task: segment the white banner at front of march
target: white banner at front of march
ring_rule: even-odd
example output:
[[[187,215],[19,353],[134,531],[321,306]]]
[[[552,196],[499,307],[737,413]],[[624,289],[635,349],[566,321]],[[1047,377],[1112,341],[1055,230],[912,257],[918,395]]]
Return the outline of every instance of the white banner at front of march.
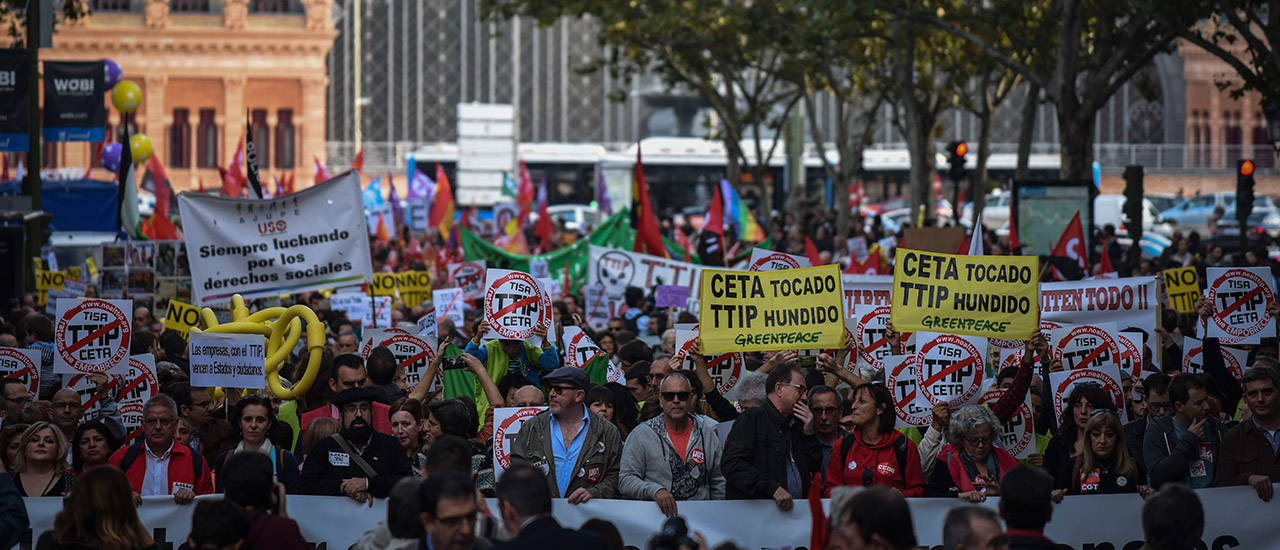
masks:
[[[589,254],[588,284],[603,284],[607,296],[612,299],[621,299],[627,286],[633,286],[642,289],[647,293],[658,285],[679,285],[694,289],[700,289],[700,279],[703,266],[629,251],[614,249],[592,245]]]
[[[363,209],[351,206],[361,204],[361,189],[358,174],[349,171],[328,181],[286,196],[272,199],[234,199],[201,194],[184,193],[179,196],[179,207],[184,225],[195,305],[225,305],[234,293],[249,299],[372,282],[371,259]]]
[[[691,531],[702,532],[710,548],[730,541],[743,548],[809,547],[812,518],[808,506],[800,505],[784,513],[771,500],[737,501],[684,501],[679,504],[680,515],[685,518]],[[1069,496],[1056,506],[1044,534],[1057,543],[1076,550],[1111,548],[1140,548],[1144,539],[1141,526],[1143,499],[1136,494]],[[1214,549],[1280,550],[1280,498],[1264,504],[1250,486],[1195,490],[1206,514],[1201,546]],[[371,507],[348,498],[287,495],[288,516],[297,522],[304,538],[317,548],[345,549],[387,517],[387,500],[375,499]],[[593,517],[608,520],[618,528],[624,544],[645,549],[650,538],[659,533],[666,519],[654,502],[596,499],[573,506],[563,499],[553,499],[552,516],[565,527],[577,528]],[[145,497],[137,513],[161,548],[178,547],[189,535],[194,505],[176,506],[170,497]],[[955,498],[907,498],[918,545],[935,548],[942,544],[942,525],[949,509],[970,504]],[[22,547],[33,547],[40,534],[52,529],[55,514],[62,508],[63,498],[24,498],[32,529]],[[496,499],[486,500],[493,517],[500,517]],[[992,497],[980,505],[996,511],[999,497]],[[823,500],[824,510],[829,510],[829,501]]]

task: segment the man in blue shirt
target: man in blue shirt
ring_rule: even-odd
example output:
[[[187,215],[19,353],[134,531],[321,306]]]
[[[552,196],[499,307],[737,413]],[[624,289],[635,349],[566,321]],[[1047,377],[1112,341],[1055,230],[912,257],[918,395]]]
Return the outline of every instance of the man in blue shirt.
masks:
[[[573,367],[562,367],[545,376],[542,382],[549,389],[548,410],[539,413],[524,423],[512,444],[512,460],[524,460],[546,473],[554,498],[567,498],[571,504],[579,504],[594,498],[619,498],[618,481],[623,444],[617,428],[605,418],[589,411],[584,402],[590,381],[584,370]]]

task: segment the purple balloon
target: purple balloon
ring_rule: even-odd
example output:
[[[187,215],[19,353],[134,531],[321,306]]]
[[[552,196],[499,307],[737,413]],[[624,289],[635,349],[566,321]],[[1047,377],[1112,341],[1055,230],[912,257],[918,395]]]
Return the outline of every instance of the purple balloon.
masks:
[[[121,159],[123,148],[121,144],[112,142],[105,145],[102,149],[100,157],[102,166],[113,173],[117,173],[120,169]]]
[[[104,69],[104,76],[105,90],[110,90],[122,80],[123,74],[121,67],[115,62],[109,59],[103,59]]]

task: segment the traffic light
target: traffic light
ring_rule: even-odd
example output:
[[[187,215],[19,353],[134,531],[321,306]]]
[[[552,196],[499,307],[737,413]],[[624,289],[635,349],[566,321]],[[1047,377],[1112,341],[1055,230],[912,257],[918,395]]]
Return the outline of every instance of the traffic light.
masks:
[[[1236,215],[1241,224],[1241,234],[1245,231],[1245,222],[1253,211],[1255,183],[1254,178],[1255,164],[1250,160],[1242,160],[1238,162],[1237,177]]]
[[[954,182],[958,182],[967,176],[967,171],[965,167],[966,161],[965,156],[968,150],[966,143],[961,141],[953,141],[948,146],[948,162],[950,166],[949,177]]]
[[[1144,168],[1140,165],[1130,165],[1126,167],[1123,175],[1126,183],[1124,191],[1125,200],[1124,213],[1124,226],[1134,244],[1140,242],[1142,238],[1144,215]],[[1141,246],[1130,246],[1127,259],[1132,271],[1137,272],[1141,259]]]

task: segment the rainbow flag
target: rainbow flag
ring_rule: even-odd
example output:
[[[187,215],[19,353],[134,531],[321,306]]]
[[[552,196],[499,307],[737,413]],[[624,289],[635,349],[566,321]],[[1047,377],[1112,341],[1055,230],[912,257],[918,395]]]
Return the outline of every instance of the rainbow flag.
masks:
[[[740,196],[727,180],[721,179],[721,189],[727,215],[727,219],[731,225],[738,228],[740,240],[756,242],[761,242],[765,240],[766,236],[762,228]]]

